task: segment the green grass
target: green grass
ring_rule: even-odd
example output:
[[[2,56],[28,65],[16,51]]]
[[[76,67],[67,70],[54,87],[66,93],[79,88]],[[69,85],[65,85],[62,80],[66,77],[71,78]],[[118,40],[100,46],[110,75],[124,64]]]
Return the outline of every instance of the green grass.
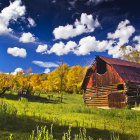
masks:
[[[25,140],[29,138],[33,130],[35,130],[37,126],[46,126],[46,129],[50,130],[52,123],[53,125],[53,137],[56,139],[61,139],[67,131],[70,125],[71,127],[71,138],[80,133],[79,132],[80,128],[86,128],[87,136],[89,136],[96,140],[100,138],[104,140],[109,140],[113,135],[119,136],[120,140],[140,140],[140,111],[136,111],[127,109],[108,109],[110,110],[103,109],[99,109],[91,107],[88,107],[84,104],[82,95],[75,95],[65,93],[63,96],[63,101],[62,105],[59,101],[58,102],[60,95],[55,93],[41,94],[41,97],[45,98],[34,98],[25,99],[27,98],[17,96],[16,92],[9,92],[0,99],[0,139],[4,140],[8,139],[10,134],[13,134],[13,139],[18,140]],[[50,101],[48,95],[54,95],[50,97]]]

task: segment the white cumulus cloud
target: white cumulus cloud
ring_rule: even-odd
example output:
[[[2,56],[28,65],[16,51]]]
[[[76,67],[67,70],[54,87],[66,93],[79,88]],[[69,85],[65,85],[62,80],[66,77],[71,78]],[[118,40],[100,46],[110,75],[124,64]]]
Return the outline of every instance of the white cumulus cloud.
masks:
[[[25,49],[24,48],[12,47],[14,48],[9,48],[7,49],[7,53],[12,55],[16,57],[20,57],[25,58],[27,55],[27,53]]]
[[[48,51],[48,54],[54,53],[59,56],[70,53],[71,52],[73,52],[74,48],[78,45],[74,42],[72,41],[68,41],[70,42],[67,42],[66,46],[63,42],[55,43],[52,48]]]
[[[44,73],[50,73],[50,69],[48,68],[46,69],[45,69]]]
[[[0,34],[6,34],[12,31],[13,30],[9,27],[11,19],[12,20],[17,21],[18,18],[24,15],[25,15],[25,10],[26,12],[25,6],[20,5],[22,4],[21,0],[15,0],[14,2],[10,2],[10,5],[2,10],[0,13]]]
[[[75,21],[74,25],[69,25],[69,24],[65,26],[60,26],[54,29],[53,33],[55,37],[55,39],[66,39],[74,37],[82,34],[85,33],[93,32],[95,29],[96,28],[100,26],[100,24],[97,18],[95,20],[92,15],[87,15],[86,13],[82,13],[81,16],[80,20],[75,19],[77,20]]]
[[[58,67],[58,64],[52,62],[48,62],[38,61],[33,61],[31,62],[41,67],[49,68],[54,67]]]
[[[27,33],[23,33],[22,35],[19,39],[20,42],[25,43],[35,42],[36,39],[35,39],[34,35],[29,32]]]
[[[135,36],[133,39],[133,41],[138,41],[139,45],[140,43],[140,36]]]
[[[140,52],[140,36],[135,36],[133,39],[133,41],[137,41],[139,43],[135,45],[135,49]]]
[[[79,42],[79,43],[78,47],[74,50],[74,53],[77,55],[88,55],[92,52],[103,52],[109,49],[112,44],[112,42],[109,42],[105,40],[102,41],[96,40],[97,39],[93,36],[89,36],[82,38]]]
[[[124,45],[124,44],[129,42],[129,39],[135,31],[135,28],[133,26],[129,25],[130,23],[130,21],[128,20],[124,20],[126,21],[121,21],[118,26],[115,32],[113,33],[108,33],[108,39],[113,39],[113,40],[117,39],[120,41],[118,42],[117,43],[119,46]]]
[[[14,72],[10,73],[13,75],[15,75],[19,73],[19,72],[23,72],[23,69],[21,68],[16,68]]]
[[[35,27],[36,25],[35,21],[31,18],[29,16],[28,20],[29,24],[28,27]]]
[[[82,38],[79,42],[79,44],[76,44],[76,42],[70,41],[65,44],[64,43],[60,41],[59,43],[55,43],[51,49],[49,51],[48,49],[48,54],[54,53],[59,56],[67,54],[71,52],[77,55],[88,55],[92,52],[102,52],[108,50],[111,46],[113,42],[110,42],[106,40],[101,41],[97,40],[96,39],[94,36],[89,36]]]
[[[131,24],[130,26],[130,21],[128,20],[124,20],[126,21],[121,21],[118,26],[115,32],[113,33],[108,33],[108,39],[109,39],[114,42],[114,45],[113,46],[109,48],[108,53],[108,54],[114,56],[112,57],[117,58],[122,57],[123,53],[121,49],[119,48],[129,42],[130,37],[132,36],[135,31],[135,29]],[[127,49],[126,52],[129,52],[130,48],[129,46],[125,49]]]
[[[37,53],[42,53],[47,51],[47,47],[49,46],[46,45],[39,45],[37,49],[36,50]]]
[[[62,55],[67,54],[71,52],[77,55],[88,55],[92,52],[108,52],[108,54],[113,56],[114,58],[118,58],[123,56],[123,51],[121,50],[121,46],[126,45],[127,45],[126,47],[125,54],[128,54],[135,50],[136,50],[140,51],[140,40],[140,36],[135,36],[133,39],[133,40],[138,42],[139,44],[136,45],[135,48],[129,45],[126,44],[129,43],[130,36],[131,38],[134,32],[135,32],[135,28],[131,25],[129,20],[124,20],[126,21],[121,21],[118,25],[114,33],[108,33],[107,35],[107,39],[105,40],[97,40],[95,36],[90,36],[84,37],[80,39],[79,43],[76,44],[76,42],[70,41],[65,44],[63,42],[55,43],[50,50],[47,50],[48,55],[49,54],[54,53],[59,56]],[[89,21],[83,18],[80,21],[82,24],[87,23],[89,27],[86,28],[91,28],[92,26],[92,22],[91,24],[89,19]],[[75,24],[77,22],[77,26],[79,21],[76,21]]]

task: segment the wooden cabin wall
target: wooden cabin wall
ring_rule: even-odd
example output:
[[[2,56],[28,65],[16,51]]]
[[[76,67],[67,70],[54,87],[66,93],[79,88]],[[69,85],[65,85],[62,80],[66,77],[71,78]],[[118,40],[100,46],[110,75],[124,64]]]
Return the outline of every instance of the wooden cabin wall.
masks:
[[[89,80],[87,82],[87,86],[84,95],[84,99],[85,103],[89,106],[95,106],[100,107],[98,106],[104,107],[102,106],[111,107],[120,108],[125,106],[126,104],[126,97],[125,93],[126,89],[125,85],[123,81],[119,76],[112,66],[111,66],[108,64],[106,64],[106,72],[103,74],[98,74],[97,71],[96,66],[96,62],[92,68],[94,72],[89,76]],[[120,89],[119,91],[118,85],[122,85],[124,89]]]
[[[93,83],[91,82],[93,82],[92,77],[93,77],[93,73],[92,73],[89,78],[88,81],[87,87],[85,88],[92,88]]]
[[[92,88],[93,84],[93,75],[96,69],[96,63],[94,63],[90,71],[90,68],[86,75],[84,83],[84,85],[82,85],[82,89]]]
[[[126,82],[127,92],[126,91],[127,99],[127,103],[130,104],[136,104],[134,103],[140,104],[140,83],[134,83],[128,82],[127,84]]]
[[[133,83],[127,82],[125,83],[113,67],[112,65],[108,64],[104,61],[101,59],[97,57],[96,60],[97,61],[93,64],[92,68],[89,69],[85,78],[84,85],[82,85],[82,88],[85,90],[84,95],[84,102],[89,106],[98,106],[96,107],[102,106],[100,107],[104,106],[116,108],[121,108],[125,106],[128,104],[140,103],[140,83]]]
[[[126,98],[125,91],[126,93],[126,89],[125,85],[123,90],[119,89],[121,90],[118,89],[118,84],[113,84],[115,85],[110,85],[102,87],[94,87],[86,89],[85,93],[84,94],[84,99],[85,103],[89,106],[93,106],[97,107],[101,106],[102,107],[104,106],[114,108],[120,108],[125,106],[126,104]]]
[[[90,88],[98,86],[98,87],[110,85],[117,84],[123,84],[123,80],[122,80],[114,69],[113,67],[108,64],[106,64],[107,71],[103,74],[98,74],[97,72],[96,63],[94,63],[94,65],[92,67],[92,71],[89,71],[85,78],[85,81],[83,86],[81,87],[84,89]]]
[[[93,82],[92,83],[92,87],[97,87],[95,86],[100,87],[109,85],[118,84],[123,84],[123,80],[122,80],[114,69],[113,67],[108,64],[106,64],[106,67],[107,71],[103,74],[98,74],[97,72],[93,73],[93,78],[92,76]]]

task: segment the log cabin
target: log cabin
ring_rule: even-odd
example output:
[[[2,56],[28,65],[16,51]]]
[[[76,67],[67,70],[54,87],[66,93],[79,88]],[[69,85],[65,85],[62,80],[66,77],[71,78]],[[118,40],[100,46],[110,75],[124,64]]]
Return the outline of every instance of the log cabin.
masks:
[[[84,91],[84,101],[88,106],[101,107],[118,108],[122,108],[126,106],[127,104],[131,104],[140,103],[140,64],[138,63],[126,61],[118,59],[111,58],[103,56],[96,56],[94,63],[91,66],[87,71],[86,75],[83,81],[82,88]]]

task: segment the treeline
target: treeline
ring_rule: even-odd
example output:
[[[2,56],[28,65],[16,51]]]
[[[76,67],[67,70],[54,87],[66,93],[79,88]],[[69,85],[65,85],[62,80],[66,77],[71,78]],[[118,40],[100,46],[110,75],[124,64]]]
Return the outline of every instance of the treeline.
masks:
[[[59,66],[56,69],[50,73],[46,74],[47,73],[32,73],[32,69],[25,70],[24,72],[20,72],[15,75],[2,73],[0,75],[0,95],[5,93],[6,90],[16,90],[20,93],[18,94],[30,94],[34,91],[39,91],[52,92],[50,91],[57,92],[62,92],[62,91],[66,92],[77,93],[77,94],[81,93],[81,86],[86,73],[88,67],[82,67],[79,65],[69,68],[68,64],[64,64]]]

